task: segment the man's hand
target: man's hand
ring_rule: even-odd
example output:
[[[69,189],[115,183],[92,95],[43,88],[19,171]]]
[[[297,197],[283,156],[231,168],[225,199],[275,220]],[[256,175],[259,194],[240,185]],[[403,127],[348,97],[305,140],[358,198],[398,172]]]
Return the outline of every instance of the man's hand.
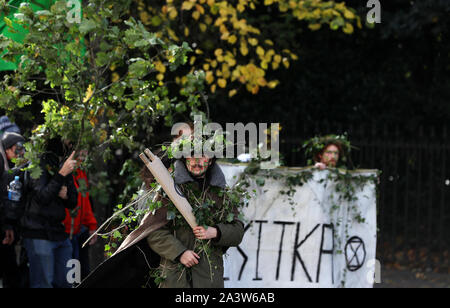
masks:
[[[6,230],[5,233],[5,237],[2,242],[2,244],[7,245],[11,245],[14,241],[14,231],[12,230]]]
[[[322,170],[326,169],[327,166],[323,163],[319,162],[317,163],[316,163],[314,167],[319,169]]]
[[[60,191],[58,195],[61,199],[67,200],[68,199],[67,192],[67,186],[62,186]]]
[[[205,228],[201,226],[198,226],[193,229],[194,234],[198,240],[199,239],[204,240],[213,239],[217,237],[217,229],[213,227],[207,227],[206,231]]]
[[[180,258],[180,262],[185,266],[189,268],[199,263],[198,259],[200,259],[200,258],[195,252],[190,250],[186,250],[181,256]]]
[[[77,162],[78,161],[74,160],[75,151],[73,151],[71,155],[69,157],[64,163],[61,169],[60,168],[59,174],[60,174],[65,177],[66,176],[72,173],[77,164]]]

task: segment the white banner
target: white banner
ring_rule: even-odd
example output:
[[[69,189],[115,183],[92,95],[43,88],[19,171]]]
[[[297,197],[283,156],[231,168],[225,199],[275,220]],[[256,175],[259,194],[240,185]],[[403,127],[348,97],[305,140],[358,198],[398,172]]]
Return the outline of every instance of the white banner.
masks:
[[[246,220],[245,235],[240,247],[229,249],[225,258],[225,286],[233,288],[260,288],[347,287],[367,288],[373,286],[376,262],[376,193],[375,184],[371,181],[355,192],[356,201],[352,202],[339,200],[335,181],[329,180],[329,171],[315,170],[312,179],[307,181],[303,186],[296,186],[294,195],[290,199],[279,192],[288,189],[282,180],[265,179],[264,185],[251,181],[249,190],[254,195],[244,211]],[[229,185],[233,185],[238,175],[247,167],[243,165],[220,164]],[[352,170],[352,176],[367,176],[376,175],[376,170]],[[303,172],[301,168],[278,168],[283,173]],[[364,222],[359,221],[354,217],[357,210]]]

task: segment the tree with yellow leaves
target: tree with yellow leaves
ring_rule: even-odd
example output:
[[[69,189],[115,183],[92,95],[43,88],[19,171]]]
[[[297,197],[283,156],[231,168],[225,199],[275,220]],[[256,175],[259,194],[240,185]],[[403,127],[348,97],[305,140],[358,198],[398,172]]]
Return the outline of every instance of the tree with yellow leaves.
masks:
[[[210,93],[215,93],[218,89],[228,91],[228,96],[232,97],[242,88],[256,95],[263,87],[275,88],[279,82],[270,78],[270,72],[281,68],[289,69],[291,61],[298,60],[298,56],[291,50],[289,42],[282,42],[279,35],[263,31],[260,25],[263,22],[275,25],[281,19],[290,21],[291,25],[290,31],[295,31],[300,27],[307,28],[311,31],[316,31],[326,25],[333,30],[341,30],[347,34],[353,33],[355,26],[361,28],[361,21],[354,11],[343,3],[333,1],[311,0],[237,0],[231,1],[209,0],[164,0],[156,1],[137,0],[136,14],[147,28],[163,37],[168,37],[175,41],[187,41],[195,51],[189,57],[190,73],[201,70],[205,72],[206,82]],[[157,68],[158,72],[158,80],[162,81],[169,78],[164,64],[165,58],[160,58]],[[176,81],[182,88],[187,80],[186,76],[175,76]]]

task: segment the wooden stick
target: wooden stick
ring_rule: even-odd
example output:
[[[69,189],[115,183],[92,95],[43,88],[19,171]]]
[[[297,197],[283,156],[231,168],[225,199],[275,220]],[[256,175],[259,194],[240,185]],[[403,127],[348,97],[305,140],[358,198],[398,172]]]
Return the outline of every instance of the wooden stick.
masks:
[[[159,158],[155,155],[147,148],[143,153],[139,154],[141,159],[150,171],[166,193],[170,199],[188,223],[192,228],[197,227],[196,219],[192,212],[192,208],[191,206],[174,181],[172,177],[167,169]]]

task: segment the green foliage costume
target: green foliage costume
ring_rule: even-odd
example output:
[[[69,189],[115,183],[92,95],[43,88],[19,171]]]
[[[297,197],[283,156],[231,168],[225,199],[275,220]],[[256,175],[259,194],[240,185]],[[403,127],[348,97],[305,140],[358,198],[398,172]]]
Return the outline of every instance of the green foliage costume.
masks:
[[[175,163],[175,181],[192,206],[199,225],[214,226],[218,231],[218,238],[208,241],[196,239],[191,229],[168,199],[164,207],[158,210],[167,210],[167,218],[173,218],[163,227],[149,234],[147,240],[150,248],[161,256],[160,266],[156,274],[157,279],[161,287],[167,287],[186,288],[190,287],[199,288],[220,288],[224,287],[223,274],[223,255],[229,247],[239,245],[244,235],[244,225],[238,218],[237,210],[239,205],[233,202],[240,202],[239,198],[232,192],[226,189],[224,176],[218,165],[212,165],[206,177],[199,179],[192,178],[181,160]],[[187,250],[193,250],[200,256],[199,264],[187,269],[179,261],[179,257]]]
[[[182,160],[177,160],[174,165],[174,180],[191,205],[199,226],[207,226],[216,227],[218,231],[218,238],[211,240],[200,240],[195,238],[192,230],[176,208],[161,189],[158,193],[159,197],[148,202],[149,209],[137,229],[128,235],[114,255],[104,262],[85,279],[80,286],[88,288],[97,287],[126,287],[155,286],[170,288],[172,287],[219,288],[224,286],[223,275],[223,256],[229,247],[240,245],[244,234],[244,226],[239,214],[239,209],[245,198],[246,194],[244,188],[238,185],[231,189],[227,188],[224,176],[219,166],[215,163],[210,166],[204,178],[200,179],[194,179],[187,170]],[[199,264],[188,269],[179,262],[179,258],[185,250],[194,250],[200,257]],[[153,276],[155,284],[150,281]]]

